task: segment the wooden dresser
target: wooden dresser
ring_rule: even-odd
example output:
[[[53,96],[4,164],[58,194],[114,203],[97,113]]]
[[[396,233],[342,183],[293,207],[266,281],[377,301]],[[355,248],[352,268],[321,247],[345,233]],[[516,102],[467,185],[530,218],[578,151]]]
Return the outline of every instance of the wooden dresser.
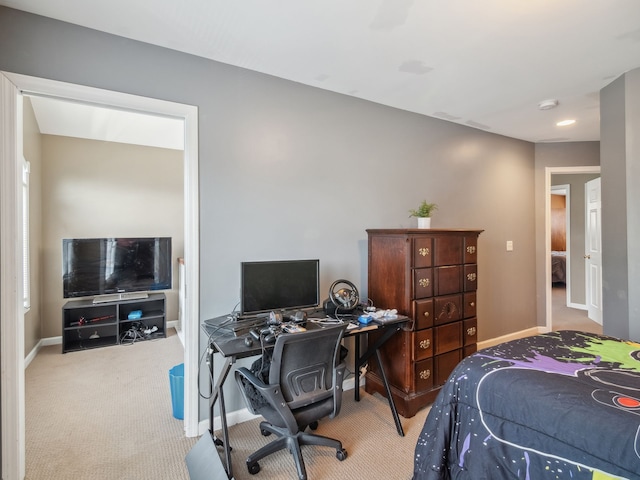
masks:
[[[466,356],[476,351],[477,333],[476,305],[478,237],[482,230],[368,229],[368,296],[378,308],[394,308],[413,319],[406,329],[393,336],[382,348],[381,356],[398,412],[405,417],[412,417],[423,407],[431,403],[455,366]],[[366,378],[366,392],[386,395],[376,362],[370,362]],[[374,342],[377,334],[371,333],[369,341]]]

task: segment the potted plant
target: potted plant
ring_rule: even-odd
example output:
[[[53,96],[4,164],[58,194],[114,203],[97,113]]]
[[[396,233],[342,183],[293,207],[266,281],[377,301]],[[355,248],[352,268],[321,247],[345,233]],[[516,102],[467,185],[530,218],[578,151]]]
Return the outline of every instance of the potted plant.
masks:
[[[438,208],[437,204],[433,203],[429,203],[424,199],[418,208],[409,210],[410,217],[418,217],[418,228],[430,228],[430,224],[431,216],[432,212]]]

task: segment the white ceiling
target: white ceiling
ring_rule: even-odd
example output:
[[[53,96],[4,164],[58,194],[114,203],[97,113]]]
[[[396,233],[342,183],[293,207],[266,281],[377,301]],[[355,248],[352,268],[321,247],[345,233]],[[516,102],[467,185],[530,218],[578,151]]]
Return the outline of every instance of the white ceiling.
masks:
[[[109,0],[0,0],[0,4],[72,23],[185,52],[351,96],[533,142],[581,141],[599,140],[599,90],[624,73],[640,66],[640,0],[281,0],[269,3],[263,0]],[[551,98],[559,100],[558,108],[539,111],[537,103]],[[577,122],[569,127],[556,127],[555,122],[571,117]]]
[[[151,115],[56,99],[48,97],[30,96],[31,101],[40,132],[46,134],[89,139],[101,141],[115,142],[180,150],[184,150],[184,121],[180,119]]]

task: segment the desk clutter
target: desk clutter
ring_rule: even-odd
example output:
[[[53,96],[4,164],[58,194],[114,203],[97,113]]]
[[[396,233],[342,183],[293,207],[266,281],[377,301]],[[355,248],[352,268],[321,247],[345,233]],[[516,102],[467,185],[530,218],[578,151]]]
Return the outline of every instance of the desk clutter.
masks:
[[[306,325],[308,321],[319,327],[331,326],[348,323],[348,329],[360,328],[369,324],[374,321],[379,324],[384,324],[398,320],[398,313],[396,309],[376,309],[375,307],[359,305],[357,309],[353,309],[346,313],[341,314],[334,311],[333,315],[322,315],[326,309],[315,309],[308,312],[300,310],[291,313],[274,311],[251,318],[238,318],[232,314],[226,317],[226,322],[219,323],[219,318],[204,321],[217,330],[232,332],[235,337],[244,337],[245,346],[250,347],[255,342],[261,345],[272,345],[281,333],[297,333],[306,331]]]
[[[380,314],[374,307],[361,307],[349,314],[332,317],[325,314],[323,309],[312,309],[303,314],[271,313],[255,318],[236,319],[232,316],[223,316],[206,320],[201,327],[208,337],[208,364],[211,390],[207,397],[209,404],[209,430],[217,445],[223,446],[225,469],[229,478],[233,478],[233,471],[224,403],[224,383],[237,359],[256,357],[247,372],[265,377],[274,361],[279,362],[279,346],[304,342],[307,337],[313,337],[314,349],[303,349],[304,353],[316,350],[315,339],[339,330],[343,336],[355,337],[352,372],[361,372],[363,367],[375,363],[380,371],[384,370],[378,353],[384,344],[406,327],[411,320],[406,316],[384,311]],[[405,436],[394,402],[389,385],[385,382],[386,396],[398,435]],[[214,422],[214,407],[217,403],[220,409],[221,437],[215,437]],[[246,463],[250,473],[258,473],[260,455],[251,455]],[[367,324],[360,323],[358,317],[366,313],[377,313],[381,318],[372,320]],[[341,365],[345,364],[348,354],[348,349],[341,345],[337,351]],[[224,363],[218,374],[214,374],[214,354],[219,354]],[[337,444],[336,453],[339,460],[346,458],[346,452]],[[360,400],[360,388],[353,388],[355,401]],[[272,390],[265,382],[255,383],[262,388]],[[366,348],[361,350],[361,340],[368,339]],[[385,322],[380,321],[386,315],[396,317]],[[243,395],[254,396],[243,388],[239,388]],[[300,458],[295,464],[303,466]],[[287,330],[301,333],[288,334]]]

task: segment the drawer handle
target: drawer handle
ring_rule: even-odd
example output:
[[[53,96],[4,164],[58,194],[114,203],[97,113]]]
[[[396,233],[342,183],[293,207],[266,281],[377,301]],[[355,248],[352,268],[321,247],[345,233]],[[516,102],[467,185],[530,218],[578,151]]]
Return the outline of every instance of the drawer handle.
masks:
[[[474,254],[476,251],[476,247],[474,246],[467,246],[466,251],[470,254]]]
[[[419,285],[424,288],[428,287],[430,284],[430,279],[426,278],[421,278],[423,279],[419,279]]]
[[[426,310],[423,314],[424,317],[429,317],[430,315],[431,314],[427,311]]]
[[[431,344],[429,339],[426,339],[419,342],[419,344],[420,348],[425,350],[429,348]]]
[[[467,335],[470,336],[475,336],[476,334],[476,327],[471,327],[467,329]]]
[[[419,375],[422,380],[425,380],[431,377],[431,373],[429,369],[425,369],[427,370],[420,371]]]
[[[476,273],[471,273],[467,274],[467,280],[472,281],[472,282],[476,280],[477,276]]]
[[[475,302],[473,301],[472,301],[468,304],[470,305],[468,306],[475,307]]]
[[[424,257],[430,254],[430,249],[426,247],[422,247],[421,249],[420,247],[418,251],[420,255]]]

